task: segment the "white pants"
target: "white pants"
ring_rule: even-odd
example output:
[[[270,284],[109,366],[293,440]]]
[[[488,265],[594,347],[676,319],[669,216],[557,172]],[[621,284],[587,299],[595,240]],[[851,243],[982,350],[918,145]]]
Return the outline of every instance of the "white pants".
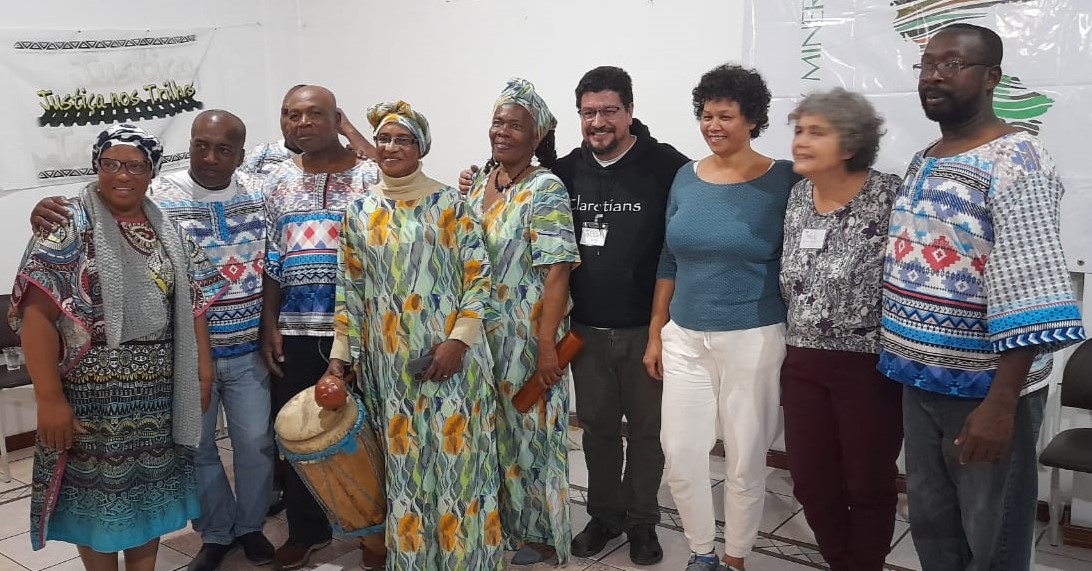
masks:
[[[725,554],[735,557],[746,557],[754,546],[763,512],[766,475],[766,456],[778,426],[780,400],[779,371],[786,352],[784,340],[785,325],[777,324],[747,330],[718,332],[703,332],[684,329],[671,321],[662,330],[664,382],[662,404],[661,442],[666,462],[666,478],[692,551],[700,554],[714,551],[715,519],[711,495],[708,455],[716,440],[716,424],[719,419],[725,451],[724,514]]]

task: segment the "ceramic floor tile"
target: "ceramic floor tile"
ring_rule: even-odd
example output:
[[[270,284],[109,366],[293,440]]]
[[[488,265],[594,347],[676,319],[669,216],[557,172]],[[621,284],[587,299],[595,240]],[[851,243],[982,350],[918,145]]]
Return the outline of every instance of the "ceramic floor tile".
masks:
[[[26,569],[5,556],[0,555],[0,571],[26,571]]]
[[[577,450],[571,450],[568,455],[569,459],[569,480],[571,484],[580,486],[587,487],[588,483],[588,475],[585,457],[583,451]]]
[[[788,471],[774,468],[768,468],[766,483],[766,489],[771,492],[787,496],[793,496],[793,483],[790,475]]]
[[[85,569],[81,559],[77,557],[48,568],[42,571],[85,571]],[[124,569],[123,567],[119,567],[119,569]],[[157,562],[158,564],[158,557]]]
[[[361,556],[359,551],[355,551],[345,553],[329,561],[318,564],[313,567],[316,571],[359,571],[359,565],[361,561]],[[222,567],[220,571],[227,571],[227,567]]]
[[[309,569],[319,565],[330,562],[354,553],[359,563],[360,554],[359,541],[354,538],[333,538],[330,545],[312,554],[308,567]],[[284,530],[285,539],[287,537],[287,526],[285,523]],[[273,544],[278,547],[283,541]],[[248,563],[248,570],[254,567]],[[267,527],[267,536],[271,535]]]
[[[764,510],[760,524],[759,530],[765,532],[772,532],[777,529],[799,513],[800,507],[799,503],[793,497],[767,492],[765,496],[764,505]],[[723,513],[723,507],[721,507],[719,512]]]
[[[1045,540],[1037,547],[1037,551],[1041,553],[1048,553],[1054,555],[1080,560],[1087,563],[1092,563],[1092,549],[1086,549],[1066,545],[1052,546]]]
[[[197,555],[202,545],[200,535],[190,527],[186,527],[161,537],[161,543],[191,558]]]
[[[716,482],[723,482],[726,476],[726,469],[723,457],[715,456],[710,456],[709,462],[710,466],[710,479]]]
[[[627,571],[634,568],[621,568],[597,562],[593,562],[590,566],[584,569],[584,571]],[[648,568],[646,567],[641,569]]]
[[[891,545],[894,546],[904,538],[910,539],[909,531],[910,527],[909,523],[896,520]]]
[[[911,536],[907,530],[894,545],[886,559],[886,563],[914,570],[920,570],[921,566]]]
[[[35,449],[34,450],[34,446],[23,448],[16,450],[9,450],[9,460],[12,462],[33,457]]]
[[[760,554],[746,558],[746,569],[750,571],[814,571],[815,567],[792,561],[768,555]]]
[[[30,497],[19,500],[10,502],[0,505],[0,539],[5,539],[12,536],[30,531]]]
[[[33,457],[26,457],[26,458],[11,461],[11,475],[13,479],[21,482],[24,484],[28,484],[32,482],[33,472]]]
[[[777,536],[811,544],[816,544],[814,535],[804,516],[803,512],[798,512],[780,526],[774,529],[772,533]]]
[[[1035,571],[1089,571],[1089,565],[1087,561],[1044,552],[1041,551],[1035,554],[1034,567]]]
[[[12,490],[24,487],[26,486],[26,483],[14,478],[12,475],[12,479],[8,482],[4,482],[0,481],[0,493],[3,493]]]
[[[158,549],[154,571],[173,571],[188,565],[192,558],[166,546],[161,543]],[[125,569],[124,562],[124,556],[122,553],[121,560],[120,569]]]
[[[909,522],[908,504],[907,495],[905,494],[899,494],[896,509],[895,519],[900,521]]]
[[[49,541],[41,551],[32,551],[29,531],[0,541],[0,553],[31,571],[38,571],[71,559],[78,556],[76,546],[58,541]]]

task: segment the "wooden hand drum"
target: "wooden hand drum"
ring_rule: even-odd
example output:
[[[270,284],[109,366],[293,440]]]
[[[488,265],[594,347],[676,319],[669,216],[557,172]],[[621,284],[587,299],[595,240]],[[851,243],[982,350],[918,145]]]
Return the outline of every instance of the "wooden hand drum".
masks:
[[[301,477],[317,501],[323,506],[334,532],[345,536],[358,537],[383,532],[386,507],[383,451],[365,416],[364,408],[359,398],[353,396],[338,410],[325,410],[316,403],[313,387],[296,394],[282,409],[277,416],[274,427],[281,452]]]

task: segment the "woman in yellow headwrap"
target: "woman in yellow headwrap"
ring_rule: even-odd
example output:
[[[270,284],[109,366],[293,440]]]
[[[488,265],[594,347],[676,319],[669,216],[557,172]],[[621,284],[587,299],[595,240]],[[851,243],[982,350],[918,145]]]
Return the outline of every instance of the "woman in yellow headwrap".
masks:
[[[501,553],[498,505],[499,474],[494,437],[496,399],[487,343],[482,335],[482,319],[490,301],[489,261],[478,225],[459,191],[424,176],[419,159],[427,154],[431,143],[427,120],[403,101],[372,105],[367,114],[375,133],[376,153],[383,177],[373,192],[349,205],[341,228],[334,341],[330,372],[340,377],[353,365],[367,411],[386,438],[386,490],[389,506],[386,523],[387,570],[458,569],[488,570],[501,568]],[[432,359],[417,377],[415,365]]]
[[[501,473],[501,518],[507,549],[519,549],[511,563],[532,564],[556,556],[562,564],[570,555],[571,529],[568,507],[568,458],[567,454],[568,386],[563,380],[554,343],[568,329],[565,316],[570,305],[568,285],[569,272],[579,261],[568,194],[561,181],[547,169],[555,158],[552,133],[557,121],[528,81],[512,78],[496,103],[489,133],[493,157],[476,176],[467,197],[472,209],[480,216],[493,269],[493,300],[498,316],[487,323],[487,335],[494,358],[494,374],[499,393],[497,441]],[[545,399],[524,415],[514,408],[511,398],[526,382],[550,386]],[[531,164],[537,154],[540,165]]]

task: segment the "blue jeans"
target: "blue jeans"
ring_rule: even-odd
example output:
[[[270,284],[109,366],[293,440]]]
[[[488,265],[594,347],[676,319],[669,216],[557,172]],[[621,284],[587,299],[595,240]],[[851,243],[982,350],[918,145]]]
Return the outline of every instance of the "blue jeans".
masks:
[[[966,417],[983,401],[938,394],[907,386],[904,390],[903,405],[909,512],[912,536],[923,571],[971,571],[1028,570],[1030,566],[1037,504],[1037,468],[1036,443],[1042,422],[1047,390],[1043,389],[1022,397],[1015,412],[1013,438],[1008,455],[993,463],[959,464],[959,449],[952,443],[962,430]]]
[[[203,543],[231,544],[236,537],[263,529],[270,499],[274,447],[270,421],[271,400],[268,371],[260,358],[260,353],[256,351],[245,355],[215,359],[216,378],[213,384],[211,402],[208,410],[203,416],[202,440],[195,455],[196,476],[202,515],[194,522],[194,528],[201,534]],[[215,441],[218,408],[222,402],[232,445],[235,492],[233,496]]]

